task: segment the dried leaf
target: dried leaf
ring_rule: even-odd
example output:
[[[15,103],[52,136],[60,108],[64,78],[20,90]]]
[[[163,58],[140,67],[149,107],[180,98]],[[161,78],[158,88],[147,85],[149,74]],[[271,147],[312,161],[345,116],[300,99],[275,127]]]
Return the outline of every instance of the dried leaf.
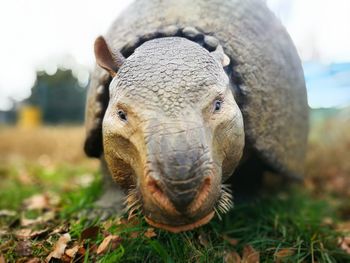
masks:
[[[79,250],[80,246],[78,245],[75,246],[71,248],[66,250],[65,253],[65,254],[71,258],[74,258],[77,253]]]
[[[59,259],[63,256],[68,242],[70,242],[71,238],[68,232],[67,234],[62,235],[59,239],[55,245],[53,250],[48,256],[46,259],[46,262],[48,262],[52,259],[51,258]]]
[[[239,242],[239,240],[234,238],[232,238],[226,235],[225,236],[224,234],[223,239],[233,246],[236,246]]]
[[[0,254],[0,263],[6,263],[4,256]]]
[[[54,219],[56,215],[55,212],[51,211],[49,211],[40,216],[35,219],[28,219],[24,217],[21,218],[21,226],[27,226],[41,224],[45,223]]]
[[[135,217],[132,217],[134,218],[129,218],[131,219],[127,220],[127,224],[131,226],[135,226],[140,224],[140,222],[139,218]]]
[[[224,259],[224,263],[241,263],[242,261],[240,255],[235,251],[228,251],[230,252],[225,252]]]
[[[129,220],[125,218],[118,218],[116,221],[116,225],[118,225],[118,228],[121,230],[135,226],[139,224],[140,222],[138,218],[132,218]],[[136,236],[136,234],[131,234],[133,238],[135,238],[137,237],[139,233],[138,232]]]
[[[19,239],[30,239],[42,236],[48,233],[49,229],[50,228],[46,228],[41,230],[37,230],[35,231],[31,229],[30,229],[27,228],[18,230],[15,232],[15,236]]]
[[[70,263],[72,261],[70,257],[65,254],[63,255],[62,256],[60,260],[61,262],[66,263]]]
[[[147,238],[151,238],[157,236],[157,235],[154,230],[154,228],[148,228],[146,232],[145,231],[144,236],[149,237]]]
[[[323,217],[322,224],[322,225],[327,226],[333,226],[334,224],[334,220],[330,217],[325,217],[324,219]]]
[[[97,254],[99,255],[105,253],[110,249],[113,250],[117,248],[120,244],[122,240],[121,237],[120,237],[116,235],[109,235],[111,236],[107,236],[98,247],[97,250]]]
[[[252,246],[248,245],[247,245],[243,248],[242,263],[259,263],[260,261],[260,257],[259,252],[256,251]]]
[[[284,259],[293,255],[294,253],[294,251],[292,249],[288,248],[283,248],[285,249],[281,249],[276,253],[275,254],[276,261],[277,263],[282,261]]]
[[[69,257],[71,259],[70,262],[74,261],[75,262],[81,262],[81,260],[79,260],[84,258],[86,253],[86,249],[84,248],[82,244],[78,245],[77,245],[70,249],[66,249],[65,254],[65,256]],[[90,254],[92,251],[90,246],[89,251]],[[77,247],[78,249],[75,253],[75,249]]]
[[[50,208],[49,198],[47,194],[36,194],[31,197],[24,200],[24,204],[27,209],[29,210],[33,210],[38,209],[36,210],[41,210],[45,209]]]
[[[90,227],[89,227],[83,230],[80,237],[80,240],[89,239],[95,239],[98,235],[100,231],[100,227],[98,226],[92,226]]]
[[[343,250],[348,254],[350,255],[350,237],[342,237],[344,238],[339,238],[339,247]]]
[[[124,218],[119,218],[117,221],[117,225],[127,225],[128,224],[128,220]]]
[[[38,258],[33,258],[29,260],[25,263],[39,263],[42,261]]]
[[[67,232],[69,229],[69,228],[67,224],[63,224],[59,226],[53,230],[50,234],[59,234]]]
[[[86,250],[82,245],[80,248],[79,246],[78,254],[82,256],[83,258],[85,256]]]
[[[15,232],[15,236],[20,239],[26,239],[30,238],[31,232],[32,234],[32,229],[21,229],[19,230],[18,230]]]
[[[15,249],[15,254],[18,256],[24,257],[25,256],[31,256],[32,254],[32,250],[31,243],[28,241],[21,241],[17,243]]]
[[[0,210],[0,217],[12,217],[16,215],[16,212],[12,210],[8,210],[4,209],[5,210]]]
[[[350,236],[350,221],[346,222],[344,222],[337,225],[337,230],[338,230],[343,233],[345,234],[349,234]]]
[[[137,231],[132,232],[130,234],[130,238],[134,239],[137,238],[138,238],[139,234],[139,232]]]

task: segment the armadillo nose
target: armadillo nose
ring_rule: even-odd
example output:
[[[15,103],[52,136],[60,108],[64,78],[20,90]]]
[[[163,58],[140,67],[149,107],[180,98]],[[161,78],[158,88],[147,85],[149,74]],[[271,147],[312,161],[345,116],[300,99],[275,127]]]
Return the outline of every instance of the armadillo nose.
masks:
[[[185,190],[177,192],[172,191],[167,193],[171,201],[175,207],[178,212],[189,214],[193,214],[200,209],[201,205],[205,202],[208,197],[211,187],[211,177],[207,176],[195,185],[191,185]]]
[[[167,196],[162,189],[162,188],[159,181],[149,176],[147,181],[147,187],[149,191],[155,202],[158,206],[172,214],[178,214],[177,210],[176,209],[170,200]]]
[[[194,184],[193,183],[180,182],[176,182],[169,183],[169,182],[165,185],[156,180],[150,177],[148,181],[148,186],[149,190],[158,206],[173,214],[179,214],[177,213],[186,214],[192,214],[199,210],[201,206],[206,200],[210,192],[211,184],[211,177],[209,176]]]

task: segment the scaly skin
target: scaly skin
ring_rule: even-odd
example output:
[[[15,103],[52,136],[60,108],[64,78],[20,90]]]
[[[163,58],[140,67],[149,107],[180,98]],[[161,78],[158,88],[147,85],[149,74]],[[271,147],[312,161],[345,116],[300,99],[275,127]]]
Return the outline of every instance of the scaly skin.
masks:
[[[304,79],[299,58],[287,32],[260,0],[203,1],[199,0],[137,0],[112,25],[105,38],[111,52],[118,50],[127,58],[121,68],[115,68],[117,75],[110,84],[111,78],[107,72],[97,66],[93,74],[88,97],[86,118],[87,136],[85,149],[89,156],[105,156],[111,174],[122,187],[135,189],[145,215],[152,218],[156,225],[175,225],[182,229],[189,229],[208,215],[220,197],[220,184],[236,171],[237,164],[257,158],[264,163],[263,167],[290,177],[299,177],[302,173],[305,154],[308,126],[308,110]],[[205,110],[215,99],[216,92],[221,89],[224,100],[222,115],[213,115]],[[128,124],[121,127],[116,112],[120,108],[128,112]],[[219,44],[232,61],[224,73],[225,60],[220,52],[212,52]],[[192,185],[176,187],[174,181],[184,182],[194,177]],[[203,156],[204,161],[197,165],[198,173],[192,173],[190,167]],[[201,209],[192,212],[190,208],[198,198],[201,202]],[[188,41],[183,38],[202,44],[205,48]],[[189,195],[181,196],[180,191],[187,191]],[[210,162],[209,168],[203,168]]]
[[[135,185],[141,200],[145,216],[157,224],[178,226],[184,229],[192,227],[184,227],[202,219],[213,212],[213,208],[220,197],[222,175],[231,175],[241,159],[244,143],[244,133],[242,116],[234,99],[228,79],[219,60],[215,56],[215,52],[211,53],[196,43],[180,37],[168,37],[149,41],[139,47],[124,63],[110,85],[110,101],[103,122],[104,155],[112,175],[117,182],[125,188]],[[213,102],[219,98],[223,100],[222,109],[218,112],[213,112]],[[121,108],[128,115],[127,121],[119,119],[118,112]],[[222,167],[223,162],[229,163],[228,167]]]

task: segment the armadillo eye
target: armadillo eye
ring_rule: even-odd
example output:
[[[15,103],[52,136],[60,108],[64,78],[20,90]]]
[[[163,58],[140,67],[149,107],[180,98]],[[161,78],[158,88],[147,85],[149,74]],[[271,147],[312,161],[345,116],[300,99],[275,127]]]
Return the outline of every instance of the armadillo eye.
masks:
[[[223,101],[219,99],[218,99],[214,101],[214,112],[216,112],[220,111],[221,107],[222,107],[222,103]]]
[[[118,110],[118,114],[119,118],[123,121],[127,121],[127,114],[122,110]]]

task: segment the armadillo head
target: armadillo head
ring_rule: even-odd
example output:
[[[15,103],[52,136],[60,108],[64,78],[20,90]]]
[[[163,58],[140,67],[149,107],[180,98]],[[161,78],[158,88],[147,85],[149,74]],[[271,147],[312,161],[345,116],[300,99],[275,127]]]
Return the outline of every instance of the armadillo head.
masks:
[[[135,50],[133,54],[123,61],[112,54],[108,55],[111,49],[104,50],[107,46],[100,43],[95,50],[98,63],[114,76],[109,88],[110,99],[103,121],[103,137],[104,155],[113,178],[129,192],[128,202],[129,208],[140,207],[146,219],[151,225],[175,232],[189,230],[209,222],[217,210],[226,210],[231,204],[230,196],[222,184],[233,172],[241,158],[244,144],[244,132],[242,116],[233,95],[228,77],[223,68],[228,59],[221,49],[211,53],[198,44],[181,37],[169,37],[147,41]],[[113,61],[117,61],[119,66],[113,66]]]

